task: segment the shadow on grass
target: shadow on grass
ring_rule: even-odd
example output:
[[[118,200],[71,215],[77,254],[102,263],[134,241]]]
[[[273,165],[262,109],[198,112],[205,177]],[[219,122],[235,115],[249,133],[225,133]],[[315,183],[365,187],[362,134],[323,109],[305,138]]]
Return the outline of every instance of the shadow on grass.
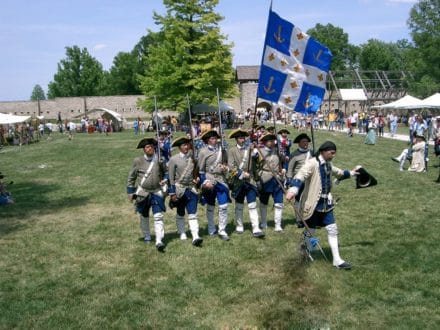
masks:
[[[42,184],[33,182],[31,183],[24,183],[14,184],[13,197],[16,203],[0,207],[0,237],[8,234],[26,225],[29,216],[57,213],[64,209],[84,205],[89,201],[89,197],[57,196],[54,199],[54,192],[58,191],[62,191],[62,186],[55,184]]]

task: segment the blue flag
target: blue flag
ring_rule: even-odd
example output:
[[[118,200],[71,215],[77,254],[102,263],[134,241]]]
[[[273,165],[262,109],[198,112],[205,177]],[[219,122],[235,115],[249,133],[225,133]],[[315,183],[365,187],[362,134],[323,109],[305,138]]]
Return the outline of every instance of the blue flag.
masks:
[[[326,78],[331,64],[332,55],[329,49],[312,38],[274,12],[270,9],[262,61],[260,69],[259,85],[257,92],[257,97],[302,113],[315,113],[319,108],[325,93]]]

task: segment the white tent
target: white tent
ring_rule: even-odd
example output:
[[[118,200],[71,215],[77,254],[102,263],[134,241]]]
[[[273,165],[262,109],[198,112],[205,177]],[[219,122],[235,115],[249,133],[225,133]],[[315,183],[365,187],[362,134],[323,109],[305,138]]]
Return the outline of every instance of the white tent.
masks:
[[[415,97],[408,95],[405,96],[393,102],[378,106],[375,106],[371,108],[390,109],[405,109],[413,107],[423,102],[419,99]]]
[[[0,124],[13,124],[25,122],[31,118],[31,116],[20,116],[9,114],[0,113]]]
[[[428,108],[440,108],[440,93],[436,93],[432,95],[431,96],[424,99],[423,99],[422,103],[423,107]]]

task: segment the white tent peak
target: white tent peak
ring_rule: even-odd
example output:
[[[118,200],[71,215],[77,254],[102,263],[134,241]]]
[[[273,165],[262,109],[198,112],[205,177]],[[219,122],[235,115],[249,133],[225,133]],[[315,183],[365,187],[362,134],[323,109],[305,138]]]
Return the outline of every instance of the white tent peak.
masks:
[[[393,102],[378,106],[373,107],[375,108],[386,109],[401,109],[410,108],[415,105],[420,104],[421,100],[417,98],[410,95],[405,95],[405,96]]]

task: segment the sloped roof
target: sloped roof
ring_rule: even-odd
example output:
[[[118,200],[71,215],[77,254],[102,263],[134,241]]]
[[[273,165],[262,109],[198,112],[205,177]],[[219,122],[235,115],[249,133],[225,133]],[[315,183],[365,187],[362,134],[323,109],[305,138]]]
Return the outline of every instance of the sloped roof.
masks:
[[[254,65],[252,66],[237,66],[236,69],[236,77],[237,81],[258,81],[259,77],[260,66],[258,65]]]
[[[9,114],[0,113],[0,124],[12,124],[25,122],[31,118],[31,116],[21,116]]]

